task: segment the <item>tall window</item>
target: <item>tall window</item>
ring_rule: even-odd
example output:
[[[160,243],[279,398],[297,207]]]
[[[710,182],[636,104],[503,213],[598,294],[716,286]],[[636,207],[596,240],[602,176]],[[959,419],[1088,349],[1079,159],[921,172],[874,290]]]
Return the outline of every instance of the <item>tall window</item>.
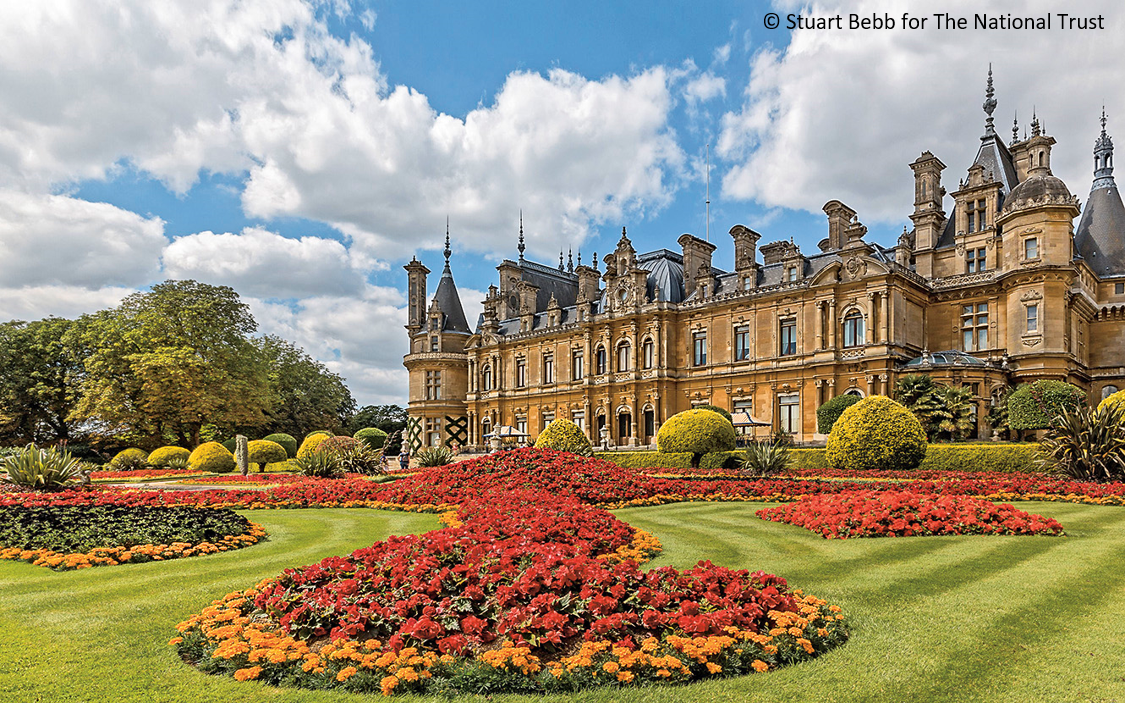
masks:
[[[572,353],[572,380],[581,380],[584,376],[584,354],[582,350],[577,350]]]
[[[798,270],[796,266],[792,266],[787,269],[787,282],[793,282],[797,281],[798,274]]]
[[[654,367],[654,342],[650,339],[646,339],[642,346],[642,358],[643,368],[650,369]]]
[[[707,338],[705,332],[698,332],[693,334],[693,366],[703,366],[707,364]]]
[[[517,430],[522,433],[527,433],[527,419],[526,415],[522,416],[517,416],[516,418],[515,425]]]
[[[800,398],[799,394],[783,394],[778,396],[779,410],[779,429],[790,434],[797,434],[800,430]]]
[[[482,370],[482,388],[484,391],[488,391],[492,390],[492,370],[490,365],[485,365]]]
[[[552,354],[548,354],[544,356],[543,365],[543,384],[553,384],[555,381],[554,359]]]
[[[1125,294],[1125,283],[1120,282],[1115,283],[1115,287],[1114,291],[1115,295],[1120,295]]]
[[[572,420],[577,427],[584,432],[586,428],[585,424],[586,420],[585,410],[576,410],[572,412]]]
[[[617,347],[617,361],[616,370],[619,372],[628,371],[630,367],[631,346],[628,344],[622,344]]]
[[[596,374],[601,375],[606,373],[607,369],[607,355],[604,346],[599,345],[596,351]]]
[[[966,254],[967,268],[967,273],[971,273],[982,272],[986,270],[985,256],[986,248],[977,248],[975,249],[969,249]]]
[[[431,337],[431,347],[430,352],[439,352],[439,342],[437,337]]]
[[[425,398],[428,400],[437,400],[441,399],[441,371],[426,371],[425,376]]]
[[[744,361],[750,359],[749,329],[749,325],[743,325],[735,328],[734,333],[734,361]]]
[[[525,359],[518,359],[516,362],[516,388],[524,388],[527,384],[527,367]]]
[[[742,282],[743,286],[743,290],[746,291],[752,290],[753,286],[753,279],[748,276],[743,278]]]
[[[988,337],[988,303],[983,303],[962,305],[961,323],[964,351],[981,351],[989,348]]]
[[[968,224],[967,231],[970,233],[983,230],[986,226],[986,201],[982,198],[981,200],[968,202]]]
[[[442,420],[434,418],[427,418],[425,421],[425,433],[428,440],[428,445],[432,447],[437,447],[442,445]]]
[[[1037,237],[1030,237],[1024,240],[1024,259],[1031,260],[1039,257],[1038,248],[1038,242]]]
[[[779,355],[783,356],[796,354],[796,319],[788,319],[780,321],[779,350]]]
[[[863,315],[858,310],[853,310],[845,316],[843,325],[844,329],[844,347],[853,347],[862,346],[865,342],[865,324]]]
[[[1038,332],[1038,324],[1039,320],[1038,311],[1038,304],[1027,305],[1026,312],[1026,331],[1029,333]]]

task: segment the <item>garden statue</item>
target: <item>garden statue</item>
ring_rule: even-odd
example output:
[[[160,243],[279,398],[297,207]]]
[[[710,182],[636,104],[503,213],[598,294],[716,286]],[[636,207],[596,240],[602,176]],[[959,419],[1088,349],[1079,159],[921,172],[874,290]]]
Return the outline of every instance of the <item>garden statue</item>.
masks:
[[[235,439],[235,458],[238,469],[243,476],[248,475],[249,463],[249,458],[248,441],[246,437],[242,435],[237,435]]]

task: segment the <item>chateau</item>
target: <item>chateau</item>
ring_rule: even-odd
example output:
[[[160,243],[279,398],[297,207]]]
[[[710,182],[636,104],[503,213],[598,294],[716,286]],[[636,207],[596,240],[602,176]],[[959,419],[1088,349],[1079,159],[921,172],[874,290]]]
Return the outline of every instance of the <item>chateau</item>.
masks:
[[[415,258],[408,264],[409,440],[415,448],[442,444],[481,445],[492,428],[509,424],[534,436],[556,417],[572,419],[598,444],[650,445],[665,418],[702,403],[743,411],[802,442],[817,440],[815,410],[825,401],[840,394],[888,394],[900,375],[923,372],[943,383],[970,387],[976,399],[977,436],[990,435],[985,418],[990,402],[1007,387],[1044,378],[1065,380],[1088,390],[1093,401],[1117,390],[1125,379],[1125,209],[1113,177],[1113,147],[1103,113],[1094,151],[1094,182],[1084,207],[1051,169],[1052,139],[1035,119],[1022,140],[1015,125],[1007,145],[994,128],[991,72],[984,109],[987,116],[977,155],[951,194],[952,209],[945,211],[944,162],[926,150],[911,164],[916,188],[911,223],[891,249],[869,241],[855,211],[835,199],[824,206],[828,231],[815,252],[804,253],[788,240],[759,245],[761,234],[737,223],[729,231],[734,250],[734,271],[723,271],[711,264],[716,245],[684,233],[677,248],[637,253],[624,229],[614,251],[589,265],[545,265],[525,259],[521,221],[517,260],[503,260],[475,327],[467,322],[452,276],[447,234],[444,271],[432,298],[427,298],[427,268]]]

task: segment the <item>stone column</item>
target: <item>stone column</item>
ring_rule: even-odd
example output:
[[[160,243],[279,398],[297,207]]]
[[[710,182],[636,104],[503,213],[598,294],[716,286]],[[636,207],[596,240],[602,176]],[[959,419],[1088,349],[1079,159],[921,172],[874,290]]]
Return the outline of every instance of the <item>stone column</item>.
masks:
[[[868,307],[869,311],[869,318],[865,336],[867,344],[874,344],[876,340],[876,326],[877,322],[875,318],[876,314],[875,301],[876,293],[867,293],[869,303]]]
[[[881,341],[885,344],[890,342],[890,328],[888,314],[888,305],[887,296],[889,291],[884,291],[880,294],[879,317],[879,323],[881,331]]]
[[[248,475],[249,466],[248,441],[246,437],[242,435],[236,435],[235,442],[235,459],[237,468],[243,476]],[[262,470],[265,470],[263,465]]]
[[[815,304],[816,314],[815,337],[815,350],[821,350],[824,348],[823,342],[824,312],[824,301],[817,301]]]
[[[831,349],[835,350],[837,347],[837,325],[836,302],[833,298],[829,303],[829,318],[828,322],[829,326],[829,344]]]

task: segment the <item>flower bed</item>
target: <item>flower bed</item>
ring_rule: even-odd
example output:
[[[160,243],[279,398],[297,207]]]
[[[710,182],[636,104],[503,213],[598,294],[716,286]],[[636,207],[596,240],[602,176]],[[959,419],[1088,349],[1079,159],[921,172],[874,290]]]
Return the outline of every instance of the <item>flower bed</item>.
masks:
[[[22,506],[0,506],[0,558],[26,561],[58,570],[178,558],[231,550],[257,543],[266,533],[260,526],[229,510],[202,509],[190,507],[147,507],[119,505],[113,506],[26,507]]]
[[[148,469],[119,471],[115,470],[95,471],[91,473],[90,477],[92,481],[106,482],[117,481],[123,482],[153,479],[195,476],[204,476],[207,472],[187,469],[159,469]]]
[[[762,519],[804,527],[828,539],[834,538],[980,534],[1021,535],[1063,535],[1063,526],[1054,520],[1019,510],[1010,505],[996,505],[986,500],[964,496],[934,496],[903,492],[857,492],[834,495],[809,497],[786,505],[760,510],[756,513]]]

